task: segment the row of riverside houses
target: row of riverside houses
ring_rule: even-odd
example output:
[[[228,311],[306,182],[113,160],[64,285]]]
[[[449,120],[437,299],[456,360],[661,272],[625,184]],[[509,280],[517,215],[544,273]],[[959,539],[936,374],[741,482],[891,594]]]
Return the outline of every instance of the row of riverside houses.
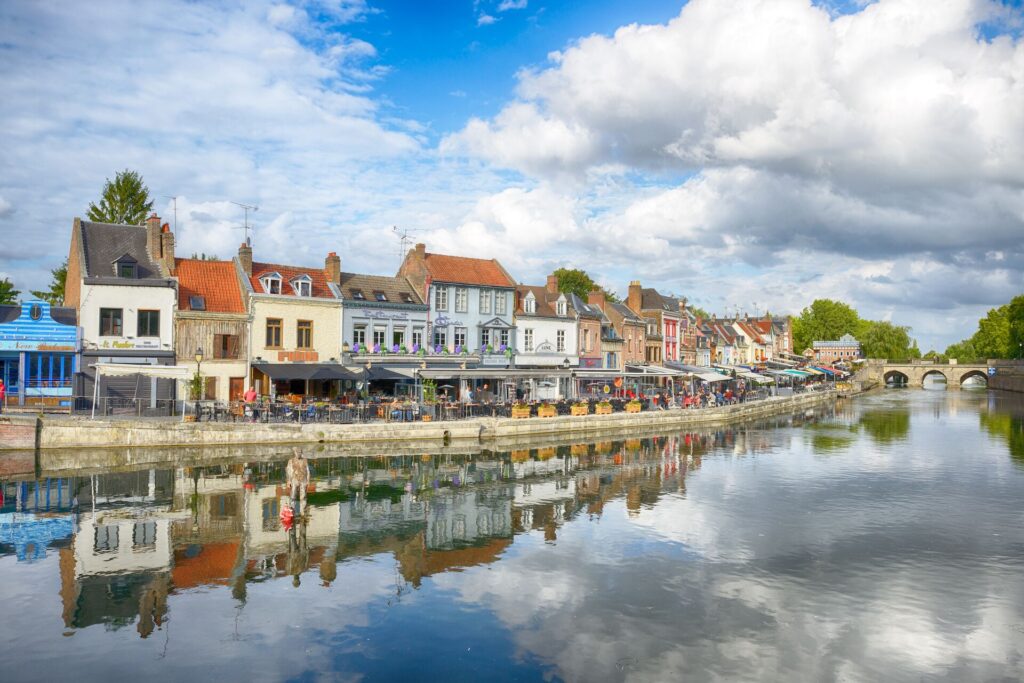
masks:
[[[625,373],[639,367],[683,368],[758,364],[787,355],[793,350],[787,318],[700,319],[686,302],[631,282],[625,302],[611,302],[598,290],[584,299],[560,292],[554,274],[542,285],[519,285],[497,260],[429,253],[421,243],[408,252],[395,277],[344,272],[339,254],[329,252],[322,265],[302,266],[256,261],[247,242],[231,260],[186,259],[175,257],[175,235],[153,214],[142,227],[73,220],[64,311],[54,317],[78,319],[76,357],[57,367],[72,394],[85,397],[93,395],[96,364],[201,365],[204,399],[238,400],[250,385],[261,395],[334,397],[378,384],[394,394],[410,394],[423,379],[459,381],[458,394],[469,387],[502,398],[556,398],[572,392],[569,377],[575,372]],[[182,397],[171,379],[123,374],[103,379],[102,394],[150,404]],[[18,318],[12,310],[0,322]]]

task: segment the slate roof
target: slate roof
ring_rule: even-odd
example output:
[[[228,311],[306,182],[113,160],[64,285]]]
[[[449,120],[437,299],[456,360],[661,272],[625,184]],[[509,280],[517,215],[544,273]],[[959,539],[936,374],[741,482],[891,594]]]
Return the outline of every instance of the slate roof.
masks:
[[[295,266],[257,262],[253,262],[252,266],[251,285],[255,294],[266,294],[259,277],[275,272],[281,275],[282,279],[281,295],[296,297],[296,293],[289,283],[294,279],[303,275],[309,276],[312,282],[311,293],[312,298],[337,299],[328,284],[329,281],[325,271],[321,268],[304,268],[300,266]]]
[[[481,286],[513,288],[516,284],[496,259],[482,259],[429,253],[425,253],[425,265],[433,281]]]
[[[658,291],[652,288],[643,288],[641,291],[641,306],[642,310],[660,310],[672,313],[679,314],[679,303],[678,299],[660,294]]]
[[[608,305],[614,308],[624,319],[624,320],[638,324],[647,325],[644,319],[632,311],[629,307],[622,303],[609,302]]]
[[[133,226],[81,221],[81,243],[85,258],[83,277],[102,277],[113,278],[117,277],[113,263],[126,254],[135,259],[137,279],[165,279],[156,263],[150,259],[146,246],[146,226]]]
[[[573,293],[568,295],[569,304],[580,316],[598,320],[605,320],[606,316],[600,308],[589,304],[579,296]]]
[[[342,272],[340,278],[340,290],[343,298],[347,301],[363,301],[377,303],[424,305],[412,284],[404,277],[396,277],[347,273]],[[376,292],[382,292],[386,298],[386,302],[377,301]],[[355,290],[362,292],[364,299],[359,299],[354,295]]]
[[[235,264],[231,261],[216,261],[175,258],[177,276],[179,280],[179,310],[192,311],[191,297],[202,296],[205,300],[204,312],[227,313],[245,313],[240,284],[236,275]]]
[[[544,286],[516,285],[517,298],[515,314],[519,316],[552,318],[561,319],[571,319],[568,313],[568,297],[566,297],[567,312],[566,316],[558,316],[556,304],[562,293],[551,294]],[[524,307],[524,300],[529,292],[532,292],[537,303],[535,313],[526,313]]]

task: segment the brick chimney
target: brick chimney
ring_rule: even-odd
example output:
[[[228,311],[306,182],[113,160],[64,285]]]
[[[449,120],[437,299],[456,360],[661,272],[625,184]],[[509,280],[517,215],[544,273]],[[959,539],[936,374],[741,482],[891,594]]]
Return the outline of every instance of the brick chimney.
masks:
[[[425,243],[417,243],[415,246],[415,250],[417,257],[421,259],[425,259]]]
[[[251,246],[246,243],[242,243],[239,248],[238,253],[238,258],[243,270],[247,276],[252,276],[252,265],[253,263]]]
[[[639,314],[642,309],[642,289],[640,281],[636,280],[630,282],[628,289],[627,306],[634,312]]]
[[[160,263],[162,254],[161,219],[154,211],[146,220],[145,226],[146,230],[146,246],[147,252],[151,260],[155,263]]]
[[[164,223],[161,228],[160,236],[161,254],[161,262],[167,275],[172,275],[175,270],[175,237],[173,232],[171,232],[169,224]]]
[[[332,251],[327,256],[325,260],[325,271],[329,280],[337,285],[340,285],[341,267],[341,259],[336,253]]]
[[[559,292],[558,278],[553,273],[547,276],[546,288],[545,288],[548,293],[553,294],[558,294]]]
[[[605,308],[606,298],[604,292],[601,290],[594,290],[589,293],[587,298],[588,304],[599,308],[603,311]]]

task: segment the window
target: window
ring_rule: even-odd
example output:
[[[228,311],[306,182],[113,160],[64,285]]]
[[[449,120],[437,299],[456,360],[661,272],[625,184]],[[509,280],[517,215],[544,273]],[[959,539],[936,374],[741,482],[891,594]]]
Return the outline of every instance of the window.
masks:
[[[447,332],[445,328],[436,328],[434,331],[434,338],[433,342],[435,346],[439,346],[444,347],[447,345]]]
[[[157,529],[156,521],[146,521],[144,522],[135,522],[133,529],[133,550],[142,550],[155,549]]]
[[[506,292],[495,292],[495,314],[502,315],[506,314]]]
[[[311,280],[307,278],[293,280],[291,284],[297,296],[307,297],[311,296]]]
[[[313,325],[312,321],[300,320],[297,323],[297,335],[296,348],[303,349],[307,349],[312,348],[312,343]]]
[[[350,293],[353,299],[358,300],[365,300],[365,297],[362,291],[358,289],[350,289]]]
[[[354,328],[353,333],[353,343],[362,346],[366,344],[366,325],[359,325]]]
[[[589,329],[583,329],[580,341],[580,348],[581,352],[588,352],[589,348]]]
[[[508,347],[509,343],[509,330],[503,328],[500,332],[500,345]]]
[[[491,290],[481,289],[479,296],[479,312],[482,314],[491,314],[491,309],[492,294]]]
[[[375,346],[378,345],[384,346],[386,343],[386,335],[387,331],[386,327],[376,327],[376,325],[373,329],[373,342]]]
[[[119,528],[115,525],[95,526],[94,551],[97,553],[115,552],[119,546]]]
[[[136,276],[136,265],[133,263],[125,263],[118,263],[117,274],[118,278],[125,278],[134,279]]]
[[[401,296],[403,302],[409,304],[414,304],[415,302],[411,294],[402,291]]]
[[[466,343],[467,335],[467,328],[463,327],[456,327],[454,330],[454,342],[457,347],[465,347]]]
[[[464,313],[468,312],[468,290],[464,287],[455,287],[455,312]]]
[[[533,352],[533,338],[534,336],[532,328],[526,328],[524,331],[524,345],[525,351],[529,352]]]
[[[214,338],[213,359],[235,359],[239,357],[239,347],[238,343],[239,339],[238,335],[219,334],[215,334]]]
[[[448,307],[448,292],[447,287],[435,287],[435,309],[439,311],[446,311]]]
[[[534,314],[536,311],[536,301],[531,292],[525,299],[524,302],[524,312],[528,314]]]
[[[122,321],[123,309],[117,308],[100,308],[100,336],[121,336],[123,333]]]
[[[424,330],[422,327],[414,327],[412,334],[412,344],[415,346],[422,346],[423,342],[423,338]]]
[[[268,318],[266,322],[266,342],[265,346],[268,348],[281,348],[282,336],[282,323],[281,319],[272,318]]]
[[[397,328],[393,330],[392,340],[392,344],[399,347],[403,346],[405,343],[405,330]]]
[[[139,310],[138,315],[137,336],[144,337],[158,337],[160,334],[160,316],[158,310]]]
[[[386,294],[382,291],[375,291],[374,293],[375,299],[379,302],[387,302],[388,300]]]
[[[265,292],[269,294],[281,294],[281,281],[280,276],[272,275],[261,278],[261,283]]]
[[[189,305],[192,311],[206,311],[206,306],[205,297],[198,295],[194,295],[189,297]]]
[[[556,334],[556,352],[565,352],[565,330],[558,330]]]
[[[563,300],[558,300],[556,307],[556,311],[558,316],[565,316],[567,313],[567,303]]]

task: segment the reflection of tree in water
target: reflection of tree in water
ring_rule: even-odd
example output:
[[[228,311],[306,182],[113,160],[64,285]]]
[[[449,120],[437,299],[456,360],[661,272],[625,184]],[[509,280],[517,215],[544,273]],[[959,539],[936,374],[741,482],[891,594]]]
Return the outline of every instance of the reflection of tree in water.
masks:
[[[979,416],[981,425],[990,435],[1004,439],[1007,445],[1012,459],[1019,465],[1024,467],[1024,417],[1003,413],[991,413],[981,412]]]
[[[910,412],[906,410],[879,410],[865,412],[860,419],[860,424],[877,444],[886,444],[906,440],[910,427]]]
[[[822,455],[833,454],[848,449],[856,440],[855,427],[839,424],[826,423],[807,424],[803,428],[808,435],[811,447],[815,454]]]

